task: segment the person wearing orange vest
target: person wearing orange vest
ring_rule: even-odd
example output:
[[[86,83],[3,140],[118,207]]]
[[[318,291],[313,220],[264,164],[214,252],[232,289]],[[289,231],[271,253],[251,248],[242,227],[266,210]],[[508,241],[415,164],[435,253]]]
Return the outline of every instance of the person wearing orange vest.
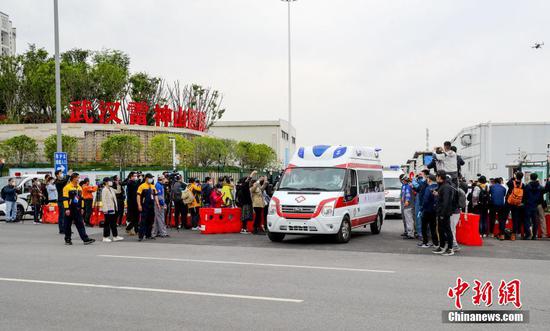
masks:
[[[92,214],[93,206],[93,194],[98,190],[97,186],[91,186],[88,177],[81,182],[82,192],[82,196],[84,203],[84,222],[87,226],[91,226],[90,219]]]

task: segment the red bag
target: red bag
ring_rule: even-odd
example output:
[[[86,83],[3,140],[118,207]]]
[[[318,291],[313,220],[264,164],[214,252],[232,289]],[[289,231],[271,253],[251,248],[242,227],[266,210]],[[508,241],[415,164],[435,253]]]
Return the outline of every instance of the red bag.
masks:
[[[483,242],[481,237],[479,233],[479,215],[471,214],[467,214],[461,213],[459,222],[456,229],[456,238],[457,242],[464,245],[475,246],[482,246]]]
[[[58,222],[59,213],[58,206],[54,204],[47,204],[42,207],[42,212],[43,216],[42,218],[42,222],[48,224],[57,224]]]

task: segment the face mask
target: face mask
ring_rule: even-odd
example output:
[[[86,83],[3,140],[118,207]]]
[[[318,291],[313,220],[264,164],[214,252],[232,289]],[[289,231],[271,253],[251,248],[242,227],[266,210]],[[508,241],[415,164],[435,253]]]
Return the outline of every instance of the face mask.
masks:
[[[149,179],[146,181],[150,184],[154,183],[153,182],[153,179]]]
[[[136,181],[137,179],[137,177],[132,177],[131,179],[132,181]]]
[[[36,186],[39,187],[41,186],[41,183],[40,182],[36,182]]]
[[[108,183],[107,181],[107,186],[112,186],[113,184],[113,182],[109,181]]]

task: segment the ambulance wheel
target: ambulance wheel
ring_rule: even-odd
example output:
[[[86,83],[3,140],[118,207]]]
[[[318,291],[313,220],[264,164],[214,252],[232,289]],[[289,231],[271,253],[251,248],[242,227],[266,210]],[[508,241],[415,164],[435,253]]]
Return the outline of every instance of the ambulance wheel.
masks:
[[[23,221],[24,216],[25,214],[23,206],[19,204],[17,204],[16,219],[18,221]]]
[[[383,222],[383,219],[381,211],[379,211],[375,222],[370,224],[371,233],[374,234],[379,234],[381,230]]]
[[[269,239],[273,242],[281,242],[284,240],[285,236],[285,234],[284,233],[280,233],[268,232],[267,234]]]
[[[347,243],[350,241],[351,237],[351,225],[348,217],[346,216],[341,223],[341,225],[339,231],[336,235],[336,241],[339,243]]]

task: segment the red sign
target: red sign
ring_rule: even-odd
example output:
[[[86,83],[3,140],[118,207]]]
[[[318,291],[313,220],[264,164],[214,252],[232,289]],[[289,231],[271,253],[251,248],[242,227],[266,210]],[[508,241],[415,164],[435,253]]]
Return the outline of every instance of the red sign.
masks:
[[[514,279],[509,282],[501,281],[498,290],[498,304],[501,306],[505,306],[512,303],[518,309],[522,307],[520,292],[521,281],[517,279]],[[472,301],[473,306],[480,306],[482,302],[488,307],[492,306],[493,300],[493,286],[491,280],[484,283],[476,279],[474,282]],[[450,299],[454,299],[454,306],[458,309],[462,309],[461,297],[465,294],[470,287],[469,283],[458,277],[456,281],[456,286],[449,288],[447,295]]]
[[[87,100],[72,101],[69,106],[70,113],[69,122],[76,123],[119,124],[123,122],[119,116],[126,114],[125,119],[125,124],[136,125],[149,125],[148,117],[152,120],[155,126],[185,128],[198,131],[206,131],[207,127],[206,118],[206,112],[192,109],[183,110],[180,106],[176,112],[166,105],[162,106],[156,104],[152,110],[146,102],[138,102],[132,101],[128,103],[126,109],[122,108],[120,102],[112,102],[100,101],[94,102]]]

